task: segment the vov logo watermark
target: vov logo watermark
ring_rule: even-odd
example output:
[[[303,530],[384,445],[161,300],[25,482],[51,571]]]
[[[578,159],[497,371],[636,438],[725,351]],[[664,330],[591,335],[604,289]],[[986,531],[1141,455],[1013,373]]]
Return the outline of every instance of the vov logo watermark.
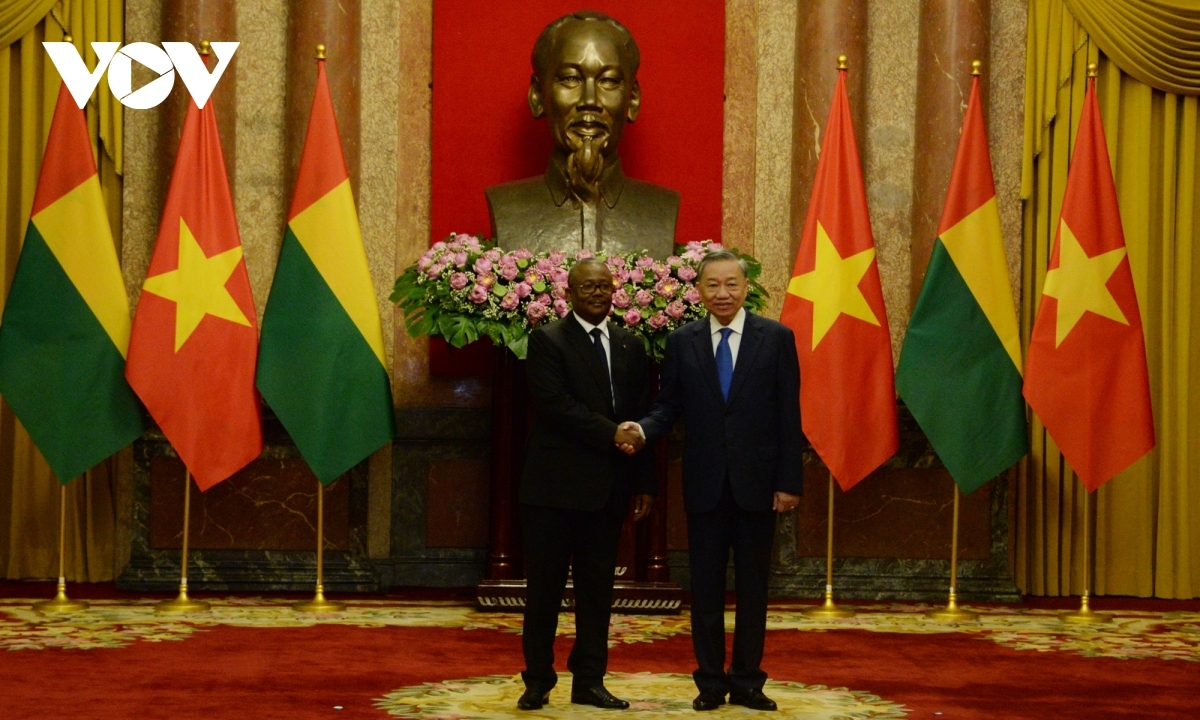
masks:
[[[146,42],[134,42],[122,48],[120,42],[92,42],[91,46],[98,59],[95,69],[90,71],[72,42],[42,42],[77,105],[83,109],[107,68],[109,89],[119,102],[132,109],[148,109],[156,106],[166,99],[173,87],[177,71],[198,108],[203,108],[239,46],[240,42],[211,42],[210,47],[217,60],[216,66],[210,74],[197,49],[189,42],[163,42],[162,47]],[[137,90],[132,89],[132,65],[135,61],[157,73],[157,77]]]

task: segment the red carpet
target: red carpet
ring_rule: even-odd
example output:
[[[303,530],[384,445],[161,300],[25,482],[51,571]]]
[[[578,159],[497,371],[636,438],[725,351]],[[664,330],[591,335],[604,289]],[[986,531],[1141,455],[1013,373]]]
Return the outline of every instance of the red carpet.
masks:
[[[100,600],[91,612],[70,619],[38,620],[21,602],[0,601],[0,695],[0,718],[244,718],[529,717],[488,692],[513,692],[510,681],[485,676],[513,676],[521,669],[518,616],[480,613],[445,602],[380,600],[358,603],[340,619],[301,618],[279,601],[242,599],[215,603],[211,617],[184,621],[155,618],[148,607]],[[1102,630],[1062,627],[1047,609],[991,609],[975,628],[947,628],[926,622],[910,607],[881,605],[851,621],[856,629],[799,618],[795,604],[773,607],[764,668],[779,685],[780,716],[958,718],[1200,718],[1200,613],[1129,610],[1114,612],[1117,622]],[[688,703],[695,692],[685,674],[694,669],[685,619],[623,616],[615,619],[610,688],[663,692],[671,702]],[[566,717],[570,677],[564,670],[545,717]],[[801,714],[801,701],[824,702],[820,687],[847,689],[816,713]],[[424,709],[404,704],[440,693],[451,699]],[[657,700],[637,716],[680,714]],[[466,714],[450,707],[470,696],[482,703]],[[859,715],[827,708],[854,702],[863,704]],[[558,656],[565,661],[571,639],[562,637]],[[576,716],[605,717],[605,712],[587,709]],[[724,708],[716,716],[749,712]],[[652,673],[627,678],[619,673]],[[439,686],[457,679],[467,684]]]

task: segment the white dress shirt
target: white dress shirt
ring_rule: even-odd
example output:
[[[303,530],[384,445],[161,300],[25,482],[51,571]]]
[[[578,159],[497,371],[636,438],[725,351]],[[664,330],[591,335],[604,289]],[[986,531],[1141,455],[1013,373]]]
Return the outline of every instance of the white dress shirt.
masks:
[[[727,327],[733,331],[729,336],[728,343],[732,357],[733,365],[735,369],[745,322],[746,312],[744,307],[739,309],[728,326],[722,326],[715,316],[710,315],[710,328],[714,358],[721,338],[720,330]]]
[[[585,320],[577,313],[573,312],[574,317],[588,335],[589,342],[592,342],[591,334],[592,330],[598,328],[600,332],[601,344],[605,353],[610,383],[610,390],[615,405],[615,388],[612,382],[612,357],[609,334],[609,318],[606,316],[597,326]]]

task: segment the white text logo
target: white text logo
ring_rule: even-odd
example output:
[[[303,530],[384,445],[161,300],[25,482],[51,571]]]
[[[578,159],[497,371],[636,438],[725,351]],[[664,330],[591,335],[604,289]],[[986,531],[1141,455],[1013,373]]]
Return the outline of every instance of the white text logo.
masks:
[[[120,42],[96,42],[90,43],[98,59],[95,69],[90,72],[73,44],[66,42],[43,42],[44,46],[77,105],[82,109],[99,83],[101,77],[107,68],[109,90],[124,106],[135,109],[148,109],[157,106],[168,96],[173,86],[177,71],[197,106],[203,108],[236,51],[239,42],[211,42],[211,49],[217,60],[216,66],[210,74],[196,48],[188,42],[163,42],[162,47],[146,42],[136,42],[121,48]],[[157,77],[135,91],[132,87],[132,65],[134,61],[157,73]]]

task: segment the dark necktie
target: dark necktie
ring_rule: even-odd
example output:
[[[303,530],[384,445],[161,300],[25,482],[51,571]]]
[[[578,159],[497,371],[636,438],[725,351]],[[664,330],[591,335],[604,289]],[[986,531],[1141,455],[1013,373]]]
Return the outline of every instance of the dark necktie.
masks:
[[[602,334],[600,328],[593,328],[590,332],[593,342],[593,346],[603,369],[606,379],[609,379],[610,404],[612,400],[611,393],[612,389],[611,384],[611,375],[609,367],[608,360],[602,341]]]
[[[721,338],[716,349],[715,357],[718,377],[723,397],[727,402],[729,395],[734,369],[732,354],[729,342],[729,338],[733,331],[729,328],[723,328],[719,330]]]

